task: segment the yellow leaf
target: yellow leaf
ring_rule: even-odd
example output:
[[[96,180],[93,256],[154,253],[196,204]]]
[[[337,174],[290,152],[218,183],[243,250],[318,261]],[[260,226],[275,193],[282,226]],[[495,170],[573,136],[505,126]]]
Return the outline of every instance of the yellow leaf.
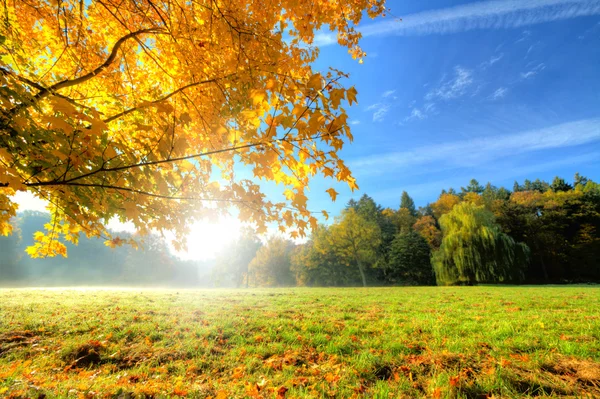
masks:
[[[330,196],[333,202],[334,200],[334,203],[338,194],[333,188],[331,188],[325,191],[330,195]]]
[[[322,77],[320,73],[316,73],[311,76],[307,84],[308,87],[312,89],[320,90],[322,87]]]

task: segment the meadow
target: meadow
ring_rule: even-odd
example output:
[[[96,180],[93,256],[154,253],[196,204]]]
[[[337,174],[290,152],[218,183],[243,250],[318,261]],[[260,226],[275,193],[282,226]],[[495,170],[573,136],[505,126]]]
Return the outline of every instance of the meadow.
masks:
[[[600,288],[589,286],[553,287],[477,287],[381,288],[205,290],[95,289],[0,289],[0,398],[94,398],[181,397],[204,398],[420,398],[600,397]]]

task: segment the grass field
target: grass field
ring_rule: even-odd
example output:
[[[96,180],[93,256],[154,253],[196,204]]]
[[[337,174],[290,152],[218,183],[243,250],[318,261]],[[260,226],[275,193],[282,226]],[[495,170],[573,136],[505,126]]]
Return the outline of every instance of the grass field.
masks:
[[[0,289],[0,397],[116,397],[282,398],[323,397],[407,398],[418,397],[448,398],[523,397],[600,397],[600,288],[583,287],[504,287],[222,290]]]

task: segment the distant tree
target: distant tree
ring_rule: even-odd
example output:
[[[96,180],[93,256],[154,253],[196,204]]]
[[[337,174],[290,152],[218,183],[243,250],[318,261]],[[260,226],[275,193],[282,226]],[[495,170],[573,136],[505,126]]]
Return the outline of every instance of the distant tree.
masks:
[[[597,261],[600,257],[600,248],[595,244],[600,235],[600,195],[595,195],[593,190],[585,192],[585,187],[593,188],[594,182],[587,182],[586,187],[578,186],[575,190],[555,192],[551,190],[544,193],[536,191],[528,191],[513,193],[509,201],[505,202],[499,210],[497,219],[503,230],[517,240],[526,243],[531,250],[531,262],[527,271],[527,280],[533,282],[596,281],[600,280],[600,265]]]
[[[434,216],[434,214],[430,204],[428,204],[424,207],[419,207],[418,210],[418,215],[421,216]]]
[[[291,256],[294,249],[294,244],[290,241],[276,236],[268,239],[266,243],[256,253],[249,266],[249,273],[254,286],[269,287],[289,286],[295,284],[295,279],[291,270]]]
[[[400,209],[404,208],[408,210],[409,214],[414,217],[418,216],[417,215],[417,212],[415,206],[415,204],[413,200],[406,191],[403,191],[401,197],[400,205]]]
[[[413,226],[417,219],[417,217],[411,214],[408,208],[401,207],[395,214],[394,218],[397,228],[398,233],[404,234],[412,231]]]
[[[387,262],[387,255],[389,252],[389,247],[394,237],[398,230],[394,211],[389,211],[385,210],[375,202],[373,198],[365,194],[358,200],[348,204],[347,209],[353,208],[356,213],[366,221],[374,223],[379,227],[380,235],[379,246],[377,247],[375,260],[373,265],[385,265]],[[369,268],[365,270],[369,277],[377,280],[385,279],[382,273],[383,268]]]
[[[470,203],[464,202],[454,207],[452,211],[439,218],[443,234],[442,243],[439,250],[434,252],[432,259],[438,284],[445,285],[463,284],[470,285],[483,282],[503,282],[520,281],[522,277],[522,269],[527,259],[528,249],[526,245],[517,243],[509,236],[501,232],[499,225],[495,223],[494,215],[482,207]]]
[[[584,186],[587,184],[588,180],[586,177],[582,176],[578,173],[576,173],[574,177],[574,187],[580,186]]]
[[[353,268],[350,268],[345,264],[346,260],[340,257],[337,252],[330,237],[329,227],[320,224],[313,232],[310,239],[307,243],[296,247],[292,254],[291,263],[291,269],[295,276],[297,284],[301,286],[345,286],[357,284],[361,279],[359,272]]]
[[[551,187],[552,191],[557,192],[563,191],[562,192],[573,190],[572,189],[573,187],[567,183],[564,179],[557,176],[556,176],[553,181],[550,187]]]
[[[437,201],[431,204],[430,205],[433,211],[434,216],[438,219],[443,215],[450,212],[456,204],[460,203],[460,197],[456,195],[448,193],[449,194],[442,194]]]
[[[248,272],[250,263],[254,258],[261,245],[260,241],[253,230],[249,229],[244,229],[240,237],[228,245],[217,255],[216,262],[216,267],[233,281],[236,287],[240,287],[245,282],[247,288],[249,284]]]
[[[418,285],[424,285],[435,284],[435,277],[430,260],[431,251],[428,243],[420,234],[414,231],[398,234],[392,243],[389,258],[389,276],[399,282]]]
[[[12,225],[12,234],[5,237],[0,235],[0,286],[4,283],[11,283],[23,277],[24,272],[19,266],[20,259],[22,256],[18,250],[21,239],[21,233],[17,222]]]
[[[518,192],[523,190],[522,185],[521,187],[517,181],[515,181],[513,185],[513,192]]]
[[[480,185],[478,181],[475,179],[471,179],[468,186],[466,187],[461,187],[461,196],[463,196],[467,193],[469,193],[482,194],[484,190],[484,187]]]
[[[377,223],[381,216],[382,208],[374,200],[374,199],[366,194],[365,194],[357,201],[351,199],[346,207],[346,209],[354,208],[355,212],[366,220],[373,221]]]
[[[423,237],[429,245],[431,249],[435,250],[439,249],[441,244],[442,234],[438,227],[437,227],[435,219],[430,215],[419,217],[413,226],[413,229]]]
[[[485,202],[484,199],[481,195],[474,192],[467,192],[463,195],[462,199],[464,202],[468,202],[473,204],[476,205],[484,205]]]
[[[381,240],[381,231],[377,223],[367,219],[362,216],[352,208],[343,211],[336,221],[330,228],[330,235],[331,243],[340,260],[349,266],[352,265],[356,266],[361,276],[363,286],[367,286],[366,273],[366,269],[373,266],[377,263],[378,254],[378,250]]]

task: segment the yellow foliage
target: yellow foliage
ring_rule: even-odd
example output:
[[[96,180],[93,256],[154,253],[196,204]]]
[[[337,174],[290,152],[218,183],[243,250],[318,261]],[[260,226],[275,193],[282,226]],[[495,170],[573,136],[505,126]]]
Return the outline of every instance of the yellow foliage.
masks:
[[[306,186],[317,175],[336,179],[357,190],[356,180],[337,154],[352,137],[342,102],[356,103],[356,88],[346,89],[342,84],[347,75],[339,71],[314,71],[312,65],[319,53],[312,44],[316,32],[325,27],[337,31],[338,41],[355,59],[365,56],[358,44],[360,34],[356,28],[363,16],[376,17],[385,13],[384,0],[326,1],[266,0],[236,0],[228,2],[209,2],[62,0],[58,9],[55,2],[33,0],[1,2],[0,83],[5,89],[0,100],[0,113],[5,127],[0,142],[0,204],[5,211],[0,215],[0,234],[10,234],[10,219],[17,207],[8,200],[16,191],[29,191],[52,204],[55,215],[47,233],[28,250],[32,256],[51,256],[67,253],[56,241],[76,241],[80,231],[91,237],[104,237],[109,245],[116,245],[104,226],[109,219],[131,220],[140,233],[153,229],[175,231],[177,242],[184,242],[189,222],[200,218],[228,213],[234,206],[241,218],[263,230],[270,223],[294,224],[300,236],[317,221],[307,210]],[[267,199],[255,181],[235,179],[235,165],[245,165],[258,178],[282,184],[287,198],[278,202]],[[288,206],[295,210],[287,218],[282,211]],[[56,226],[81,226],[78,232]]]

